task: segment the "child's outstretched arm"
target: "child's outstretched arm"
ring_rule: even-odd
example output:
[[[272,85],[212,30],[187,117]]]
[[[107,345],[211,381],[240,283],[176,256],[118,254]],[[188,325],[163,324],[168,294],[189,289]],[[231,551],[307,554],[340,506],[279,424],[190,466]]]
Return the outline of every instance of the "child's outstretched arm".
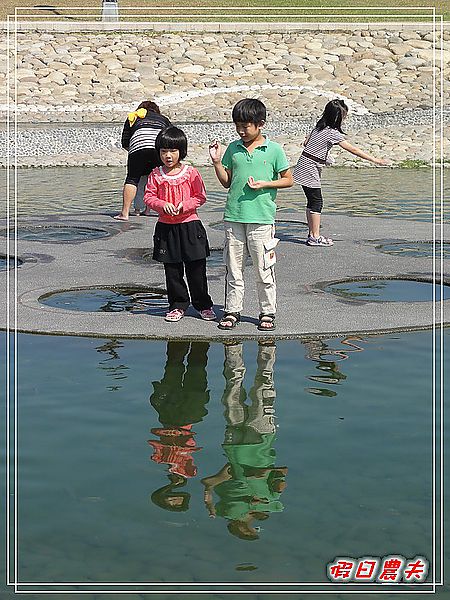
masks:
[[[352,145],[348,141],[344,140],[339,142],[339,146],[353,154],[363,159],[378,165],[387,165],[390,163],[385,159],[379,159],[363,151],[357,147]]]
[[[231,183],[231,171],[227,169],[222,165],[221,158],[221,148],[219,143],[216,139],[214,142],[210,144],[209,149],[210,156],[212,160],[216,175],[219,181],[224,188],[229,188]]]
[[[291,187],[293,184],[293,178],[292,173],[290,169],[285,170],[280,172],[278,180],[268,181],[255,181],[253,177],[250,176],[247,183],[253,189],[274,188],[279,189]]]

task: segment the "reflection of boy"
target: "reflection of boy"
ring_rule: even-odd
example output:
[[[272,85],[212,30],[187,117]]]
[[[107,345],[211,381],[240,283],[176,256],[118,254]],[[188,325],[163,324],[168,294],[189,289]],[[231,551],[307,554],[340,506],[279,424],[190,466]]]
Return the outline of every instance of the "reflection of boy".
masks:
[[[150,398],[151,405],[157,410],[162,427],[152,428],[151,432],[155,435],[159,436],[159,440],[148,440],[154,451],[151,459],[155,462],[169,465],[169,476],[170,484],[152,493],[152,501],[161,507],[170,510],[187,510],[190,496],[187,492],[174,491],[174,488],[185,485],[187,479],[195,476],[197,472],[192,453],[202,449],[196,446],[195,433],[192,429],[192,424],[201,421],[207,413],[206,406],[209,400],[209,391],[207,387],[206,366],[209,343],[196,342],[191,346],[189,342],[167,342],[167,358],[163,380],[153,383],[154,391]],[[186,368],[183,361],[188,353]]]
[[[205,502],[211,516],[219,515],[229,520],[228,529],[234,535],[247,540],[258,539],[257,531],[252,523],[256,519],[260,520],[268,518],[270,512],[282,512],[283,506],[279,499],[285,485],[286,467],[275,467],[275,452],[273,445],[275,438],[274,411],[273,406],[275,395],[273,380],[273,367],[275,359],[275,346],[260,345],[258,352],[258,366],[254,384],[249,394],[251,405],[245,405],[246,394],[242,386],[245,370],[242,356],[242,344],[225,347],[225,361],[224,372],[226,383],[223,399],[227,424],[223,447],[229,462],[216,475],[202,480],[205,487]],[[214,488],[220,499],[214,507],[212,500],[212,492]]]

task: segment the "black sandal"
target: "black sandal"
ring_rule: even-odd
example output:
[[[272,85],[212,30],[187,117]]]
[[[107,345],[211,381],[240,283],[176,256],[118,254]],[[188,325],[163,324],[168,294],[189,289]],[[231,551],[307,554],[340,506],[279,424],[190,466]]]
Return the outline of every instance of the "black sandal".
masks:
[[[235,328],[236,326],[240,321],[240,314],[238,313],[225,313],[221,319],[218,325],[218,328],[224,330],[231,330]],[[229,323],[232,325],[228,326],[224,325],[224,323]]]
[[[273,314],[261,314],[260,313],[259,318],[258,330],[263,331],[273,331],[276,327],[274,322],[275,320],[275,315]],[[270,324],[269,326],[264,326],[262,325],[263,323]]]

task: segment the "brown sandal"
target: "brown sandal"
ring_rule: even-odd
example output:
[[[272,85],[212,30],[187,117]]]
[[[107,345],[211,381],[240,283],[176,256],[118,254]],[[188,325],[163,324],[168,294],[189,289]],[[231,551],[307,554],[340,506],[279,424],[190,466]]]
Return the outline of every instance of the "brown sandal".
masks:
[[[259,318],[258,330],[263,331],[271,331],[275,329],[275,315],[273,314],[261,314],[260,313]],[[268,325],[264,326],[263,323]]]
[[[236,326],[240,321],[240,314],[238,313],[225,313],[221,319],[217,327],[223,330],[231,330],[235,328]],[[231,325],[225,325],[225,323],[229,323]]]

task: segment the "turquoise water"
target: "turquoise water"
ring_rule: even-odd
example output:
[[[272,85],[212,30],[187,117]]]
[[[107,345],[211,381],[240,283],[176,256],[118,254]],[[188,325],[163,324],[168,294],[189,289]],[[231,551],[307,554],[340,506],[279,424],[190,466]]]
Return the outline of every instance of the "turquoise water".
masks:
[[[17,234],[17,239],[31,241],[42,241],[55,243],[64,242],[79,242],[106,237],[110,235],[109,231],[93,228],[60,226],[37,225],[33,226],[20,227],[16,230],[13,226],[9,231],[10,238],[14,238]],[[0,234],[5,237],[8,233],[5,228]]]
[[[151,291],[145,291],[141,288],[121,289],[115,289],[91,288],[93,289],[75,290],[55,293],[50,295],[44,296],[39,299],[41,303],[52,307],[85,312],[124,312],[152,314],[161,314],[167,311],[167,297],[164,293],[160,293]]]
[[[408,242],[388,243],[377,246],[377,249],[385,253],[395,255],[418,257],[425,257],[429,258],[433,257],[433,251],[435,252],[436,259],[439,260],[441,255],[441,249],[444,260],[450,258],[450,243],[440,243],[438,240],[435,250],[433,250],[433,243],[428,242]]]
[[[5,256],[0,256],[0,271],[11,269],[15,268],[15,261],[14,257],[10,257],[8,258]],[[17,265],[19,268],[23,261],[22,262],[19,258],[17,261]]]
[[[427,221],[431,221],[433,214],[432,194],[433,184],[431,169],[381,169],[369,168],[347,169],[332,168],[326,171],[323,178],[324,212],[364,216],[380,216]],[[121,193],[125,172],[125,167],[59,167],[39,169],[18,169],[18,215],[22,216],[35,214],[37,202],[40,214],[84,212],[116,212],[121,206]],[[222,213],[227,192],[220,186],[211,167],[200,167],[200,171],[204,179],[208,195],[207,209]],[[287,210],[299,211],[299,216],[304,217],[305,198],[300,186],[278,192],[277,201],[280,216]],[[0,194],[6,197],[5,176],[0,178]],[[443,196],[448,197],[450,191],[447,181]],[[448,206],[444,217],[450,216]]]
[[[431,555],[432,484],[431,479],[432,444],[431,331],[373,337],[279,342],[262,346],[255,342],[234,345],[19,335],[19,409],[18,442],[19,470],[19,579],[24,582],[326,582],[325,565],[337,556]]]
[[[433,300],[433,283],[408,280],[380,280],[373,280],[351,281],[332,284],[324,288],[324,291],[337,295],[349,300],[353,300],[375,302],[420,302]],[[443,285],[442,290],[444,300],[450,298],[450,290],[449,286]],[[438,285],[435,291],[437,300],[440,300],[441,289]]]

